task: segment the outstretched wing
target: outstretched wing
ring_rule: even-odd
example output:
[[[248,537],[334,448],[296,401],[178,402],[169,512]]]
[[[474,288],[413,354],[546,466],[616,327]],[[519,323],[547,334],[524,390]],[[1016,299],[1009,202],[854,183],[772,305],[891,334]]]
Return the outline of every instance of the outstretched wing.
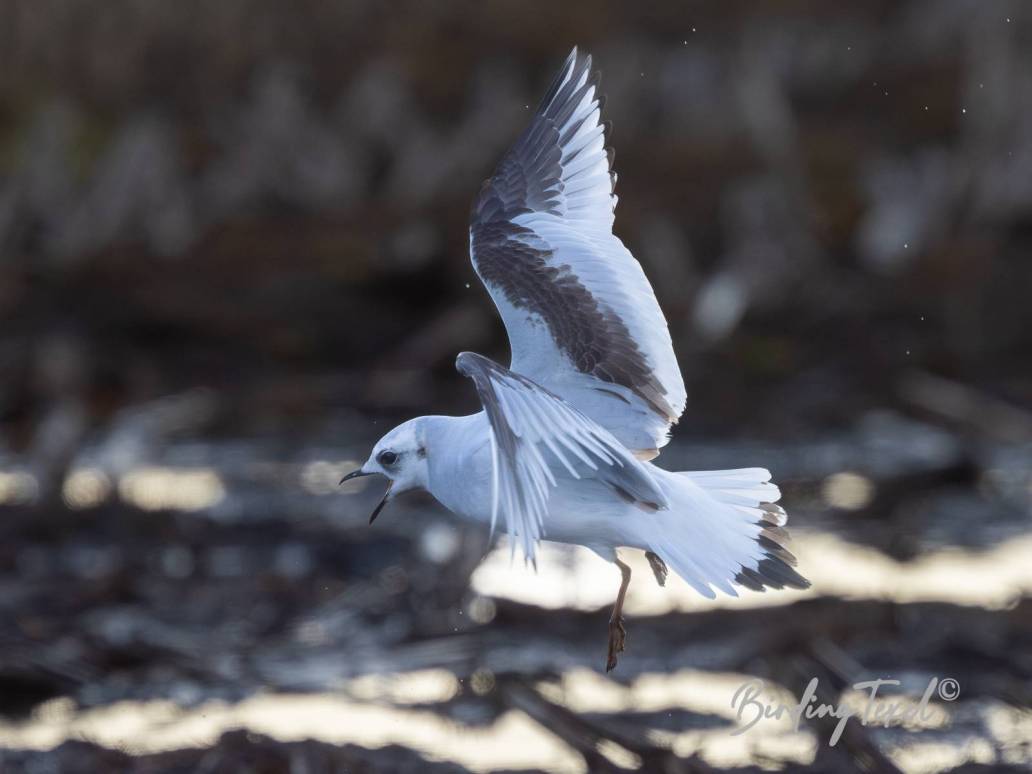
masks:
[[[533,561],[537,541],[547,533],[545,521],[550,491],[560,476],[567,475],[577,479],[591,477],[608,484],[623,498],[652,511],[668,508],[667,499],[644,466],[610,433],[548,390],[480,355],[464,352],[457,357],[456,369],[473,380],[489,421],[492,433],[492,530],[501,510],[511,537],[519,537],[525,556]]]
[[[502,160],[475,200],[471,214],[470,251],[474,267],[497,305],[510,339],[513,369],[538,382],[611,431],[624,444],[648,457],[667,441],[670,426],[683,412],[686,395],[665,319],[639,263],[612,232],[616,175],[611,169],[612,153],[606,147],[606,126],[600,123],[602,101],[597,92],[598,76],[591,73],[591,57],[573,50],[547,93],[531,123]]]

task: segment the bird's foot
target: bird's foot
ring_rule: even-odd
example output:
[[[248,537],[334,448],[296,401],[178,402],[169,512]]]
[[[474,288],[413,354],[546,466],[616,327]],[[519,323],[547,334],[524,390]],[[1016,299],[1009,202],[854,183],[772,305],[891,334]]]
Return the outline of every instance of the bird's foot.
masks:
[[[610,620],[609,629],[608,651],[606,667],[607,673],[613,670],[617,664],[617,654],[623,652],[625,648],[626,630],[624,626],[622,615]]]

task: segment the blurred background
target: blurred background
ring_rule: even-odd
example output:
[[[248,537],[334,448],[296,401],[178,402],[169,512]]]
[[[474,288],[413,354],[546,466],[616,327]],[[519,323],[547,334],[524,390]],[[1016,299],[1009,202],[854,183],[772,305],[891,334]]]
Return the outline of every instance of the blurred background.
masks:
[[[7,771],[480,771],[1027,770],[1032,753],[1032,15],[1021,2],[516,3],[224,2],[0,0],[0,769]],[[801,569],[814,588],[704,601],[677,579],[661,590],[638,555],[628,603],[628,649],[614,674],[603,675],[606,622],[619,580],[612,567],[578,549],[549,548],[536,575],[421,495],[403,497],[367,527],[382,481],[336,485],[387,428],[418,413],[473,413],[480,405],[452,362],[464,348],[507,361],[505,333],[467,258],[468,206],[575,43],[594,54],[614,131],[619,201],[615,230],[644,265],[668,318],[689,392],[689,408],[659,464],[675,470],[766,465],[782,485]],[[956,679],[959,699],[932,698],[937,719],[881,728],[854,723],[834,748],[827,721],[768,720],[735,737],[734,689],[757,676],[787,702],[818,676],[820,700],[835,703],[860,679],[898,678],[894,699],[912,705],[933,677]]]

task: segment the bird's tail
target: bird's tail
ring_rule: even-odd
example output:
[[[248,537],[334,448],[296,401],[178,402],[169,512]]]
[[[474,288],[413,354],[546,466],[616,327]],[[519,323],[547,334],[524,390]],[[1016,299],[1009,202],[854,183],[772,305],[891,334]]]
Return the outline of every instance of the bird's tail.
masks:
[[[770,472],[761,467],[731,470],[678,472],[674,473],[656,470],[670,501],[670,509],[654,513],[649,547],[690,585],[710,599],[716,596],[712,587],[737,597],[733,584],[760,591],[767,587],[779,589],[786,587],[801,589],[809,587],[810,583],[793,569],[797,559],[787,550],[788,534],[784,527],[787,517],[783,509],[775,504],[780,499],[780,489],[770,481]]]

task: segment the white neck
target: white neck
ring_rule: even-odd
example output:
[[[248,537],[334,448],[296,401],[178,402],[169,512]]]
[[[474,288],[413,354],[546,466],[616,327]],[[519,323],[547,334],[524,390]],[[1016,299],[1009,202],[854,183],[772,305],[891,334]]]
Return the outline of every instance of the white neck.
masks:
[[[441,416],[426,417],[423,424],[427,451],[428,473],[428,491],[443,505],[457,514],[477,520],[489,520],[490,472],[491,461],[489,425],[484,411],[473,415],[459,417]]]

